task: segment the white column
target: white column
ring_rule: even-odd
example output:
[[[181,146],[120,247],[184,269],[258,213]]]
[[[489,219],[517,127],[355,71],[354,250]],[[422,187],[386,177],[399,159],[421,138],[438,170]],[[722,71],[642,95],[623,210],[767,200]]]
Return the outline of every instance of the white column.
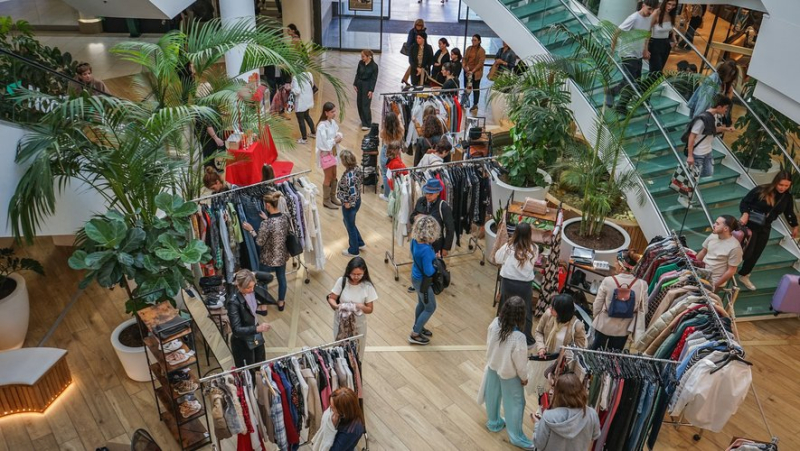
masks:
[[[619,25],[631,14],[636,11],[637,0],[601,0],[598,11],[598,18],[602,20],[606,20],[614,24]]]
[[[255,28],[255,5],[253,0],[219,0],[220,13],[223,23],[227,23],[236,21],[246,17],[253,28]],[[232,78],[237,77],[247,82],[249,75],[258,71],[254,70],[240,75],[239,72],[243,61],[244,49],[242,45],[227,52],[225,58],[227,75]]]

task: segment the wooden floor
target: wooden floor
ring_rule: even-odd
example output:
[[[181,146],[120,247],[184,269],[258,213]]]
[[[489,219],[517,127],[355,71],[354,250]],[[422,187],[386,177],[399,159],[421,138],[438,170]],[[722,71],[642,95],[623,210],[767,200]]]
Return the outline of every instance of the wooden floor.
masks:
[[[368,247],[363,253],[380,297],[368,319],[369,333],[364,363],[365,403],[371,450],[446,450],[513,449],[504,433],[489,433],[485,427],[485,411],[474,400],[484,366],[485,330],[493,316],[491,302],[496,270],[490,266],[480,266],[478,254],[451,259],[453,285],[438,299],[438,309],[427,327],[434,332],[431,346],[411,348],[406,341],[412,324],[416,296],[407,292],[410,266],[401,266],[400,281],[395,283],[390,265],[384,264],[384,253],[390,248],[391,230],[384,202],[371,192],[365,196],[357,222]],[[125,318],[121,290],[109,292],[92,286],[80,296],[46,345],[65,349],[76,381],[45,414],[29,414],[0,419],[0,451],[69,449],[92,450],[107,443],[127,443],[134,429],[147,428],[167,451],[178,448],[164,425],[159,422],[150,385],[127,380],[109,342],[110,331]],[[800,416],[800,322],[794,318],[775,321],[739,324],[741,336],[753,365],[754,380],[773,433],[781,438],[781,449],[800,449],[797,421]],[[291,276],[286,311],[271,310],[267,319],[274,327],[267,335],[268,350],[279,353],[305,345],[318,345],[332,340],[332,313],[323,300],[348,260],[339,253],[347,244],[340,211],[321,209],[328,260],[324,272],[311,274],[311,284],[303,285],[301,277]],[[54,246],[44,237],[22,253],[39,259],[46,265],[47,277],[26,274],[31,294],[31,326],[25,346],[36,346],[75,292],[80,277],[65,264],[71,250]],[[657,445],[663,450],[682,449],[723,450],[735,435],[769,439],[752,393],[723,431],[717,434],[707,433],[697,445],[691,440],[695,430],[664,428]],[[405,66],[402,59],[384,53],[377,91],[395,91]],[[348,83],[358,62],[358,54],[329,52],[326,63]],[[358,149],[362,135],[354,105],[348,105],[342,127],[347,148]],[[281,150],[281,158],[295,161],[297,169],[311,168],[312,144]],[[321,86],[324,101],[333,97],[329,86]],[[401,248],[397,254],[404,260],[409,254]],[[319,183],[321,176],[315,171],[311,178]],[[526,421],[525,430],[530,434],[532,425]],[[375,121],[380,116],[375,101]]]

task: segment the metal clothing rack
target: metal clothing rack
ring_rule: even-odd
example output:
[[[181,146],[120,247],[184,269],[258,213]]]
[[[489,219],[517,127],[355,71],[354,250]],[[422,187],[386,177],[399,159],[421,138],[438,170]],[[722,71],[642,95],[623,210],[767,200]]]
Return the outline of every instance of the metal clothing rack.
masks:
[[[491,89],[491,87],[486,87],[477,89],[467,88],[463,88],[447,89],[432,89],[414,90],[413,88],[406,91],[386,93],[381,93],[382,96],[401,95],[424,94],[434,94],[451,93],[449,92],[457,93],[463,91],[467,91],[471,92],[478,91],[487,91]]]
[[[639,354],[634,354],[618,352],[614,352],[595,350],[570,346],[561,346],[563,350],[581,353],[589,353],[601,355],[625,358],[644,360],[648,361],[673,365],[678,365],[680,362],[673,360],[661,359]]]
[[[480,163],[495,159],[497,157],[491,156],[465,160],[454,161],[432,165],[411,167],[392,172],[392,178],[395,179],[399,174],[413,172],[435,168],[439,168],[457,165],[468,165]],[[392,228],[391,250],[385,253],[384,263],[391,263],[394,268],[395,277],[395,281],[399,281],[399,267],[413,264],[413,260],[402,262],[395,261],[396,233],[396,224],[397,218],[393,217],[391,222]],[[478,239],[471,235],[468,242],[468,251],[450,254],[443,258],[450,258],[473,254],[476,250],[480,249],[482,256],[480,262],[481,266],[485,265],[485,257],[482,246],[479,243]]]

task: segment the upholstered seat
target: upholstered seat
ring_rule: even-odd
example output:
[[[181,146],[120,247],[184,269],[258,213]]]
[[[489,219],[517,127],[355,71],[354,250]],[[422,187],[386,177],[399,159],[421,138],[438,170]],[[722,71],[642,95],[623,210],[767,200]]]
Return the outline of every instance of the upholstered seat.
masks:
[[[24,412],[43,412],[72,381],[66,358],[67,350],[52,348],[23,348],[9,351],[0,352],[0,416],[4,416]]]

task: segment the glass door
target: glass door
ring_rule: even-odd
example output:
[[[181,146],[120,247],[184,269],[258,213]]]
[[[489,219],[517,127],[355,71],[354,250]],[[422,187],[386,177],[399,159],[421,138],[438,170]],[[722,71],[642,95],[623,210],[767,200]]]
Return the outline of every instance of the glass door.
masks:
[[[377,52],[381,52],[381,41],[383,33],[383,20],[389,18],[391,6],[391,0],[317,0],[317,8],[319,15],[314,19],[318,21],[317,26],[321,31],[321,45],[327,48],[343,50],[354,50],[359,51],[367,48]]]

